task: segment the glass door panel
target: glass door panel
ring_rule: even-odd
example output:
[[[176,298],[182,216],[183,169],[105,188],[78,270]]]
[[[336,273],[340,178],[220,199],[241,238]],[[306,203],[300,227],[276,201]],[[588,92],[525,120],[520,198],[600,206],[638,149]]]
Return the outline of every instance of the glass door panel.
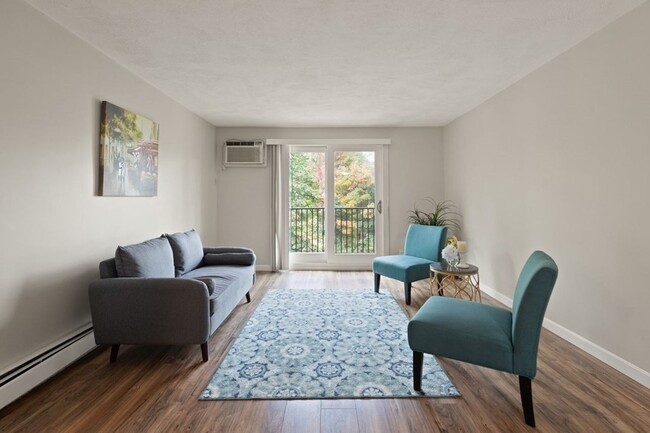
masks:
[[[376,198],[375,175],[375,151],[334,151],[334,254],[372,254],[376,253],[375,232],[375,208]]]
[[[289,157],[289,251],[292,255],[292,261],[305,262],[325,262],[326,240],[325,236],[326,230],[325,212],[326,194],[326,154],[324,149],[300,148],[291,150]],[[302,255],[309,255],[309,257],[299,257]]]

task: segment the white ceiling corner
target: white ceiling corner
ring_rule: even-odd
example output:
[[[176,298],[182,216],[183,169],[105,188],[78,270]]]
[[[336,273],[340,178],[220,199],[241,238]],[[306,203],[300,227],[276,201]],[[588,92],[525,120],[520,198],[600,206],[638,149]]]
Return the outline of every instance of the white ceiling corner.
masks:
[[[108,0],[26,0],[27,2],[193,112],[217,126],[337,127],[348,126],[441,126],[462,115],[637,6],[645,0],[225,0]]]

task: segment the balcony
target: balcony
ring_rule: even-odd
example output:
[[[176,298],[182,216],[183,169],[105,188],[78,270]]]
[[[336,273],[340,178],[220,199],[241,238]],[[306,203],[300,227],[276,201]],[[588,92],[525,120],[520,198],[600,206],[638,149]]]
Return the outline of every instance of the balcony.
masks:
[[[336,254],[375,254],[375,207],[353,208],[336,207],[335,212],[334,249]],[[325,208],[290,208],[290,252],[295,253],[324,253],[326,244],[325,237]]]

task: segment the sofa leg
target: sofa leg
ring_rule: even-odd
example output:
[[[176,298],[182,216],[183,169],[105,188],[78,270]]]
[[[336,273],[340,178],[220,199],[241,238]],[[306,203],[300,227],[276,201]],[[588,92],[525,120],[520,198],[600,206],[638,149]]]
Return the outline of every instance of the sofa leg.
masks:
[[[411,283],[409,282],[405,282],[404,285],[405,301],[406,305],[410,305],[411,301]]]
[[[206,342],[201,344],[202,359],[204,363],[208,361],[208,343],[206,340]]]
[[[413,351],[413,386],[415,391],[421,392],[421,380],[423,364],[423,352]]]
[[[246,296],[247,303],[250,303],[251,302],[250,293],[251,292],[247,292],[245,296]]]
[[[535,427],[534,411],[533,407],[532,390],[532,382],[530,378],[522,376],[519,376],[519,381],[521,398],[525,421],[528,426]]]
[[[115,344],[111,346],[110,363],[112,363],[116,362],[116,361],[120,346],[120,344]]]
[[[377,293],[379,293],[380,279],[380,274],[375,273],[374,276],[374,291]]]

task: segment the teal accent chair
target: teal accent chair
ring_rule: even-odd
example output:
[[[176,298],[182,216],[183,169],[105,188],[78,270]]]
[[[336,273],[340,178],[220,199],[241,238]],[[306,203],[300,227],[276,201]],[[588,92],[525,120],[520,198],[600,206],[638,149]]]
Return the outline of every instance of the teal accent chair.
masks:
[[[372,267],[374,274],[374,291],[379,292],[380,279],[381,275],[404,282],[405,303],[410,306],[411,298],[411,286],[412,282],[428,278],[430,274],[429,266],[434,262],[440,262],[441,250],[445,247],[447,234],[447,227],[410,224],[407,231],[403,255],[394,255],[378,257],[373,260]]]
[[[421,308],[408,323],[408,341],[413,353],[414,390],[421,391],[423,352],[470,363],[518,375],[523,410],[526,424],[535,427],[531,380],[536,376],[538,348],[543,318],[558,274],[558,268],[553,259],[543,252],[535,251],[528,259],[520,274],[515,291],[512,312],[506,309],[454,298],[432,297]]]

